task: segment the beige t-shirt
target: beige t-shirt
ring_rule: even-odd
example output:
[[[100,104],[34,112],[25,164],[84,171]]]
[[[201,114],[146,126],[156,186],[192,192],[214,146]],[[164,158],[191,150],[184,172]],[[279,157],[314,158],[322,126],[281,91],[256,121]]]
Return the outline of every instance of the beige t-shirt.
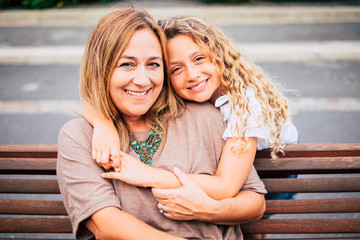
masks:
[[[91,158],[91,145],[93,129],[84,119],[74,119],[65,124],[59,133],[58,144],[58,151],[57,174],[63,201],[71,221],[76,239],[89,239],[93,237],[92,233],[81,223],[97,211],[105,207],[114,206],[136,217],[142,221],[158,229],[173,235],[179,236],[189,239],[242,239],[242,234],[239,225],[233,226],[218,226],[210,223],[197,221],[175,221],[167,218],[159,213],[156,201],[149,188],[136,187],[117,180],[110,181],[102,178],[100,174],[105,171],[97,165]],[[170,121],[167,130],[167,140],[162,142],[163,148],[158,150],[153,157],[152,167],[167,169],[171,171],[176,166],[186,173],[214,174],[224,145],[222,134],[225,128],[220,112],[210,104],[187,103],[185,112],[182,116]],[[254,168],[253,168],[242,189],[251,190],[260,193],[267,193]],[[145,133],[135,133],[138,138],[145,137]],[[136,153],[131,150],[130,154],[138,158]]]

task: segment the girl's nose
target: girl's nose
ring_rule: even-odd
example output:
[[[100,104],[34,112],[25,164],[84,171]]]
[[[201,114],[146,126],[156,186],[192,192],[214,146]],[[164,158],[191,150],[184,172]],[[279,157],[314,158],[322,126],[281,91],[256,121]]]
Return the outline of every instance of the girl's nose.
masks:
[[[187,67],[187,79],[190,81],[197,80],[199,78],[200,74],[200,73],[196,68],[192,67]]]

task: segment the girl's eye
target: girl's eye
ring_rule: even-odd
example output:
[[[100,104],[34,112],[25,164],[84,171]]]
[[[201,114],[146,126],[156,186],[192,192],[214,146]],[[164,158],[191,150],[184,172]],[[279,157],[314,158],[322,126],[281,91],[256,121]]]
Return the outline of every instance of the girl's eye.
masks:
[[[175,67],[171,72],[171,74],[173,74],[180,70],[180,67]]]
[[[195,62],[198,62],[206,58],[203,56],[199,56],[195,58]]]

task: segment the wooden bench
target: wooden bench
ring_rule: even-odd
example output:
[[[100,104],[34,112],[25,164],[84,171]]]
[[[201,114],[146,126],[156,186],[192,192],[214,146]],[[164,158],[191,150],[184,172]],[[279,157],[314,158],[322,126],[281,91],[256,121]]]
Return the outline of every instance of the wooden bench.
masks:
[[[310,239],[321,237],[321,239],[353,239],[360,238],[360,144],[300,144],[287,146],[285,156],[272,161],[267,152],[263,151],[257,153],[255,165],[260,175],[264,174],[276,176],[287,174],[300,174],[299,178],[273,178],[263,179],[268,191],[275,193],[286,193],[290,192],[299,193],[296,200],[268,200],[266,214],[273,214],[270,218],[257,220],[243,225],[242,229],[245,234],[262,233],[279,238],[283,235],[289,239],[297,238]],[[55,173],[57,150],[55,145],[49,146],[0,146],[0,239],[13,238],[23,239],[28,238],[34,239],[42,236],[38,233],[45,234],[46,239],[52,238],[52,233],[71,233],[71,226],[59,194]],[[70,234],[60,235],[65,239],[74,238]],[[59,234],[53,237],[59,239]],[[342,234],[338,235],[326,235],[329,234]]]

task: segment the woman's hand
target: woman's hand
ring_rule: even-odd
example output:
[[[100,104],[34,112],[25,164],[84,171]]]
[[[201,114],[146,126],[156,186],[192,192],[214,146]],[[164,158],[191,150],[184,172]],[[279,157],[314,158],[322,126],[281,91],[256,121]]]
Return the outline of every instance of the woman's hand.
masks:
[[[111,168],[110,160],[111,156],[118,156],[120,153],[120,142],[118,133],[114,125],[111,121],[99,120],[94,123],[94,131],[92,141],[92,157],[97,164],[107,170]]]
[[[216,205],[216,201],[211,198],[183,172],[179,169],[175,168],[173,173],[177,176],[182,185],[180,188],[174,189],[165,189],[153,188],[152,193],[159,203],[158,206],[159,210],[167,217],[174,220],[194,220],[209,221],[211,218],[212,208]]]
[[[115,170],[115,172],[102,173],[102,177],[107,178],[113,179],[117,179],[125,182],[131,185],[142,187],[151,187],[151,185],[156,169],[153,168],[143,163],[138,159],[130,155],[123,152],[120,152],[119,154],[111,156],[111,165]]]

